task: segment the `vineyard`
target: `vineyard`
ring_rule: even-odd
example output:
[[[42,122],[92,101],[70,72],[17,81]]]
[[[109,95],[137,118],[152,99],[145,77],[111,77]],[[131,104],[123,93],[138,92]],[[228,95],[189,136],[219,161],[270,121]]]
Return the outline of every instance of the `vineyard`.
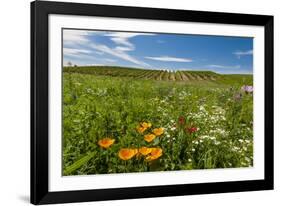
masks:
[[[244,81],[245,84],[252,82],[252,75],[223,75],[210,71],[178,71],[156,70],[141,69],[131,68],[115,67],[109,66],[87,66],[83,67],[64,67],[64,72],[71,73],[90,74],[98,76],[123,77],[127,77],[135,79],[154,80],[170,81],[183,82],[192,82],[194,83],[200,81],[204,81],[222,83],[234,83]]]
[[[63,78],[63,175],[80,175],[118,173],[162,171],[225,168],[253,167],[253,75],[224,75],[209,71],[181,71],[153,70],[103,66],[93,66],[89,67],[64,67]]]

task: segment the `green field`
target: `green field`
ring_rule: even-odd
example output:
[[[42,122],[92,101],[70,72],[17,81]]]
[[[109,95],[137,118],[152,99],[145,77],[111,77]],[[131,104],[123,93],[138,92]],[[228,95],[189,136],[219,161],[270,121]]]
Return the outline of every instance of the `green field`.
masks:
[[[223,75],[208,71],[184,71],[170,72],[163,70],[151,70],[116,67],[96,67],[64,67],[63,76],[63,171],[64,175],[77,175],[115,173],[157,171],[248,167],[253,166],[253,94],[241,91],[242,85],[253,85],[253,75]],[[105,139],[112,142],[100,142]]]

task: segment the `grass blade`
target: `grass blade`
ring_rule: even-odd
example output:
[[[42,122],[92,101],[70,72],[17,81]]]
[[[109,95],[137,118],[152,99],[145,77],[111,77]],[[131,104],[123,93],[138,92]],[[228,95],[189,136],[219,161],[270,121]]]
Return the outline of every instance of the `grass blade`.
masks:
[[[91,153],[86,155],[75,162],[71,165],[67,167],[66,168],[64,171],[64,175],[68,175],[80,168],[82,165],[86,164],[89,160],[93,158],[95,154],[95,152],[93,152]]]

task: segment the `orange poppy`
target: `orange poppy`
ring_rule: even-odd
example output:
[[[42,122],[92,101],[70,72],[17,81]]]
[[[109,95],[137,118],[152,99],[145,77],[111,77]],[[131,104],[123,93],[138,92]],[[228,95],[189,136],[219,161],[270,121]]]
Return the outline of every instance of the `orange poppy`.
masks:
[[[151,153],[152,152],[152,148],[145,147],[141,147],[139,150],[139,153],[145,156]]]
[[[140,126],[138,126],[137,129],[138,132],[142,134],[147,128]]]
[[[122,148],[124,149],[120,149],[118,155],[120,159],[124,160],[128,160],[135,156],[138,152],[138,150],[136,149]]]
[[[98,144],[99,146],[106,149],[110,147],[115,141],[115,139],[109,138],[104,138],[100,140],[99,139]]]
[[[159,136],[163,134],[164,132],[164,128],[155,128],[154,130],[153,128],[153,133],[157,136]]]
[[[148,134],[144,136],[144,140],[147,142],[151,142],[152,141],[157,137],[153,134]]]
[[[155,160],[162,156],[162,149],[160,148],[152,148],[152,150],[149,156],[146,157],[146,160],[149,161]]]
[[[142,122],[140,125],[145,128],[149,128],[153,125],[151,123],[147,122]]]
[[[141,122],[139,126],[137,127],[137,131],[142,134],[143,132],[152,126],[152,124],[148,122]]]

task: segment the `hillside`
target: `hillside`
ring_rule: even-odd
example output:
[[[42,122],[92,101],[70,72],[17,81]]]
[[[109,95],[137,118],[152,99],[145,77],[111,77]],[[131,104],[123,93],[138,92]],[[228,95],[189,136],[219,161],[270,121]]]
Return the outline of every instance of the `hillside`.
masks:
[[[69,73],[74,73],[87,74],[99,76],[122,77],[137,79],[165,81],[184,82],[196,82],[201,81],[199,82],[206,81],[215,83],[226,84],[252,84],[253,79],[252,75],[240,74],[236,74],[226,75],[220,74],[210,71],[179,71],[155,70],[141,69],[124,67],[106,66],[85,66],[81,67],[64,67],[64,72]]]

